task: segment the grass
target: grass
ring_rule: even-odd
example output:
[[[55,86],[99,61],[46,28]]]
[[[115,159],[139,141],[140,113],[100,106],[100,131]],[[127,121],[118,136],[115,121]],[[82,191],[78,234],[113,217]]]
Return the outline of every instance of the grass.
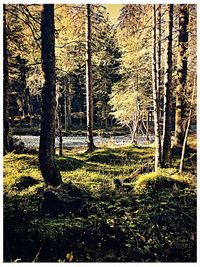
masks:
[[[56,157],[56,162],[60,169],[64,183],[72,183],[85,195],[88,207],[86,216],[71,213],[67,215],[61,214],[49,217],[41,214],[41,205],[43,198],[44,183],[39,170],[37,154],[21,154],[9,153],[4,158],[4,261],[9,262],[19,261],[26,262],[66,262],[70,261],[79,262],[181,262],[196,262],[196,183],[195,168],[190,171],[179,175],[177,170],[178,158],[175,159],[173,168],[160,170],[160,172],[143,174],[131,183],[118,188],[112,180],[126,178],[135,170],[142,166],[152,158],[154,151],[153,146],[140,147],[126,146],[125,147],[101,148],[89,154],[75,150],[66,151],[63,157]],[[186,170],[192,165],[186,161]]]

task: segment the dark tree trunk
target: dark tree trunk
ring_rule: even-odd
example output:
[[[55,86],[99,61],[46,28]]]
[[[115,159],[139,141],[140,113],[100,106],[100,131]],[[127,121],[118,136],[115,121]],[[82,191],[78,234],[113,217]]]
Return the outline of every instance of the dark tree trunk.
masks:
[[[156,7],[157,6],[153,5],[153,15],[152,13],[153,22],[152,41],[153,39],[152,48],[152,74],[153,94],[154,114],[154,123],[155,143],[155,170],[156,172],[158,168],[161,167],[161,145],[160,126],[159,118],[160,116],[160,102],[158,90],[158,75],[156,55],[156,50],[157,52],[156,45],[156,21],[157,23],[156,14]]]
[[[185,130],[185,134],[182,150],[180,164],[179,168],[179,172],[182,173],[183,171],[184,160],[186,147],[187,143],[188,135],[189,135],[189,131],[192,115],[192,110],[194,103],[194,98],[196,86],[196,77],[195,75],[194,80],[192,95],[191,104],[188,117],[186,131]]]
[[[159,123],[161,123],[161,106],[162,108],[161,101],[161,88],[162,84],[161,77],[161,5],[159,4],[156,9],[156,59],[157,77],[157,93],[159,104]],[[161,132],[161,129],[160,130]],[[161,133],[160,134],[161,136]]]
[[[165,67],[164,88],[164,109],[163,130],[163,143],[162,162],[163,166],[167,165],[165,164],[170,164],[171,152],[171,124],[172,102],[172,51],[172,40],[173,18],[173,5],[171,5],[173,4],[167,5],[167,12],[166,16],[167,16],[166,37],[167,38],[166,45]]]
[[[91,54],[91,5],[87,3],[86,8],[86,104],[87,124],[87,135],[88,151],[93,151],[95,148],[93,138],[93,102],[92,83],[92,73]]]
[[[58,126],[59,142],[59,156],[62,156],[63,154],[63,143],[62,132],[61,117],[61,113],[60,104],[58,103],[57,118],[58,122]]]
[[[70,86],[68,82],[67,78],[65,78],[64,83],[64,104],[65,120],[65,131],[67,131],[67,129],[71,128],[72,124],[71,117],[71,91]]]
[[[3,148],[4,154],[5,154],[10,151],[9,132],[9,102],[8,95],[9,85],[8,66],[7,42],[6,23],[5,4],[3,7],[3,54],[4,52],[3,65],[4,76],[3,83],[4,81],[3,88],[3,97],[4,103],[3,112],[4,112],[3,116],[4,122],[3,120],[4,133],[3,131],[4,149]]]
[[[186,91],[187,69],[187,65],[188,37],[188,28],[189,16],[188,5],[184,4],[180,4],[179,23],[179,33],[178,54],[177,70],[177,74],[178,80],[177,78],[176,97],[176,107],[175,128],[175,145],[178,147],[182,147],[183,143],[185,130],[186,102]]]
[[[54,159],[54,150],[55,128],[55,117],[56,99],[55,76],[55,42],[54,13],[54,4],[44,4],[43,7],[41,25],[41,34],[42,56],[42,68],[44,73],[45,79],[45,83],[42,92],[42,98],[43,102],[42,106],[41,127],[40,141],[39,154],[39,159],[40,167],[44,180],[47,185],[57,186],[61,184],[62,182],[60,173],[55,164]]]
[[[59,138],[59,156],[62,156],[63,154],[63,145],[62,130],[61,114],[61,110],[60,101],[61,96],[57,90],[56,105],[56,110],[57,126],[57,130]]]
[[[28,100],[27,98],[28,110],[29,122],[30,128],[32,125],[32,110],[31,99],[29,87],[27,87],[27,94],[28,92],[27,96]]]
[[[67,112],[67,86],[68,86],[67,82],[67,78],[65,78],[64,81],[64,115],[65,121],[64,125],[65,127],[65,131],[67,131],[68,127]]]

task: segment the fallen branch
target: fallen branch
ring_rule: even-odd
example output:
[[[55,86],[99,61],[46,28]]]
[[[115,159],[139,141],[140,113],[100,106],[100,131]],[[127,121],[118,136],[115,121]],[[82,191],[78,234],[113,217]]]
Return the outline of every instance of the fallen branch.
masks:
[[[146,172],[152,172],[150,171],[154,170],[154,159],[152,159],[141,167],[139,168],[129,175],[129,177],[125,178],[123,181],[123,182],[128,183],[129,183],[133,180],[139,175]]]
[[[42,246],[41,246],[38,251],[35,257],[32,262],[38,262],[39,256],[42,249]]]

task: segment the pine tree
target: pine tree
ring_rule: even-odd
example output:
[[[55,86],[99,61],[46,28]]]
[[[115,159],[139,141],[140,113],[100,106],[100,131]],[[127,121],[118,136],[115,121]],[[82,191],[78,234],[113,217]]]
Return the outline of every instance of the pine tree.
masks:
[[[86,109],[87,123],[87,137],[88,147],[88,151],[93,151],[95,148],[93,138],[93,102],[92,83],[92,73],[91,54],[91,5],[87,3],[86,8],[86,105],[87,111]]]
[[[7,41],[6,20],[6,9],[4,4],[3,9],[3,32],[3,50],[4,56],[3,60],[4,78],[3,96],[4,102],[4,110],[3,108],[4,116],[4,123],[3,121],[4,131],[3,135],[4,143],[4,154],[5,154],[10,151],[9,132],[9,103],[8,94],[9,84],[8,65],[8,57],[7,50],[8,52]]]
[[[42,68],[44,73],[45,79],[45,83],[42,92],[42,96],[43,104],[42,108],[41,127],[40,141],[39,154],[39,160],[41,172],[46,184],[54,186],[60,185],[62,181],[60,173],[55,164],[54,159],[54,151],[55,129],[55,120],[56,98],[55,72],[55,39],[54,16],[54,5],[50,4],[44,4],[43,6],[41,26],[41,33],[42,55]]]
[[[187,69],[187,61],[188,55],[187,57],[188,45],[188,28],[189,16],[188,5],[184,4],[180,4],[179,23],[179,30],[178,51],[177,73],[176,101],[176,108],[175,129],[175,145],[178,147],[182,147],[184,138],[185,128],[185,124],[186,102],[186,91]]]

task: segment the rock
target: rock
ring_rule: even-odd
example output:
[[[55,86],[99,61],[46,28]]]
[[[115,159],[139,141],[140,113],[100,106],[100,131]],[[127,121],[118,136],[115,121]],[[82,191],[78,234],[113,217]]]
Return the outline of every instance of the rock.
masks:
[[[87,202],[85,197],[81,190],[75,186],[71,184],[64,184],[56,188],[49,188],[45,190],[43,196],[44,196],[42,204],[42,208],[41,210],[43,215],[53,216],[57,216],[62,214],[67,215],[78,215],[83,217],[87,216]]]

